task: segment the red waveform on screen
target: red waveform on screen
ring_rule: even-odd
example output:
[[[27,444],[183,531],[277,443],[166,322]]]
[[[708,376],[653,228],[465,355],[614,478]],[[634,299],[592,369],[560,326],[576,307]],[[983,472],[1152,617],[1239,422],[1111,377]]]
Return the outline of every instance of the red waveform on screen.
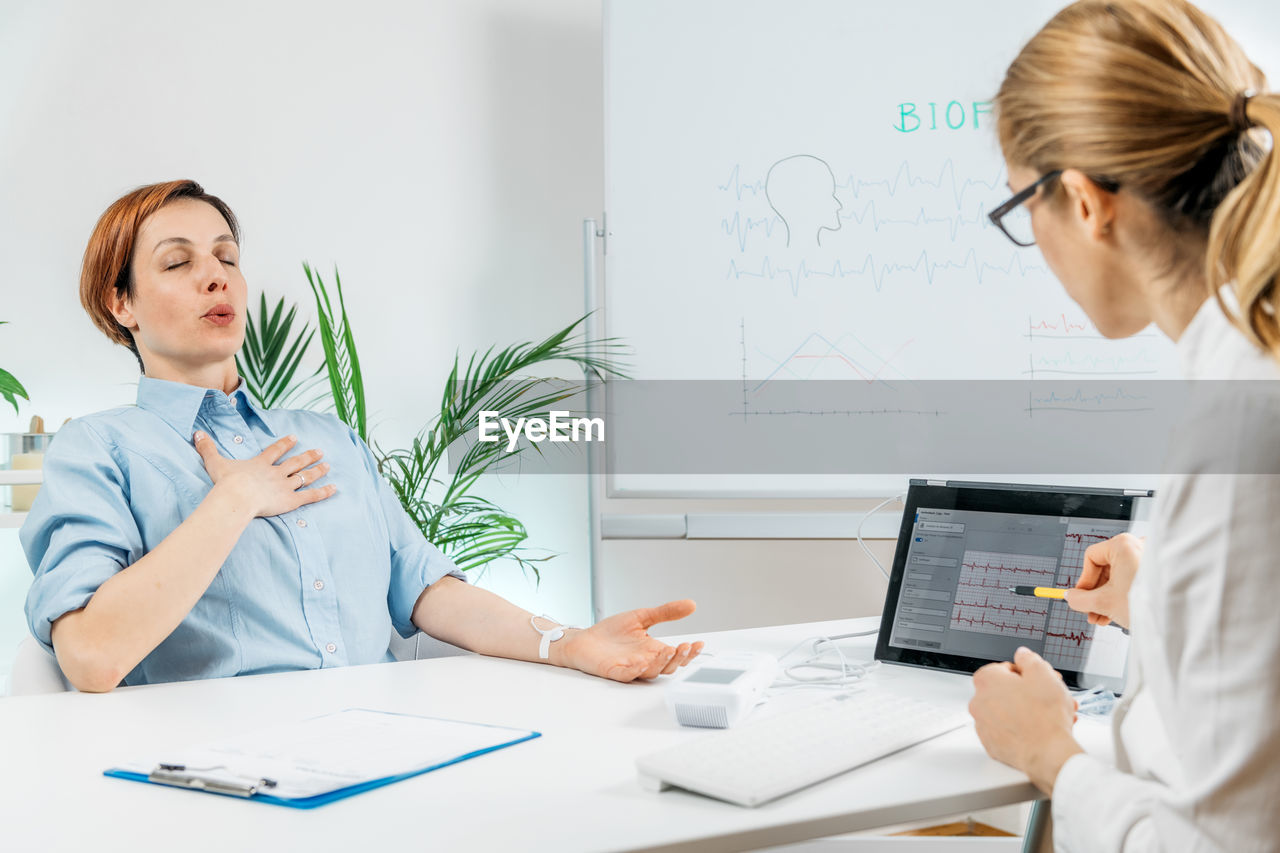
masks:
[[[961,579],[956,586],[961,587],[967,587],[975,589],[1007,591],[1007,583],[1002,583],[998,581],[987,582],[983,581],[975,583],[965,579]]]
[[[967,623],[971,626],[989,626],[1003,630],[1013,630],[1018,633],[1024,631],[1030,636],[1036,636],[1040,631],[1039,627],[1033,626],[1027,626],[1016,623],[1012,624],[1007,624],[1001,621],[999,622],[986,619],[984,614],[980,614],[978,619],[962,617],[953,617],[953,622],[960,623],[962,622]]]
[[[1079,648],[1084,642],[1092,639],[1091,635],[1084,633],[1069,632],[1065,633],[1046,632],[1046,636],[1059,638],[1069,642],[1074,642]]]
[[[1030,615],[1043,617],[1047,611],[1043,609],[1020,608],[1003,604],[991,604],[988,599],[985,603],[967,602],[957,600],[953,603],[956,608],[965,607],[987,609],[991,609],[999,611],[1005,611],[1012,614],[1023,613]]]
[[[962,563],[964,567],[986,571],[998,571],[1021,572],[1029,574],[1044,575],[1052,575],[1054,570],[1048,569],[1039,569],[1027,568],[1016,566],[1005,566],[1001,564],[992,564]]]
[[[1084,538],[1096,539],[1100,541],[1111,538],[1105,535],[1094,534],[1068,533],[1064,535],[1068,539],[1074,539],[1077,543],[1082,543]]]

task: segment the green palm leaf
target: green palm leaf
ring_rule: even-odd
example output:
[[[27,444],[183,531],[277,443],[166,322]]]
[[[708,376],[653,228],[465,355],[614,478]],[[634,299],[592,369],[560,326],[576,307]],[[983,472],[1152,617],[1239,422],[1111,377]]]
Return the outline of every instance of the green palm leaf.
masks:
[[[28,392],[14,376],[6,370],[0,369],[0,393],[14,408],[15,414],[19,414],[17,396],[29,401]],[[0,321],[0,325],[8,324],[8,321]]]
[[[319,274],[314,272],[308,263],[304,262],[303,268],[315,297],[321,338],[332,395],[338,417],[355,431],[363,440],[368,441],[366,410],[362,376],[353,335],[346,311],[340,277],[335,266],[335,281],[338,298],[338,311],[335,312],[327,288]]]
[[[503,444],[459,441],[478,429],[480,410],[498,410],[507,418],[546,417],[554,405],[575,395],[579,389],[555,380],[522,377],[530,370],[549,361],[566,360],[577,364],[589,377],[625,376],[618,363],[623,346],[614,339],[589,341],[576,336],[585,316],[540,342],[519,344],[499,350],[492,348],[468,358],[465,368],[457,356],[445,382],[438,415],[432,427],[417,435],[410,449],[379,453],[380,466],[408,511],[428,539],[463,568],[481,567],[499,558],[515,559],[522,567],[539,577],[537,564],[550,557],[526,557],[522,546],[528,535],[524,525],[492,503],[470,494],[481,478],[522,451],[507,452]],[[443,469],[451,449],[462,451],[451,476],[446,477]],[[437,502],[427,499],[428,489],[444,491]]]
[[[16,378],[6,370],[0,369],[0,393],[14,408],[15,414],[19,413],[17,396],[29,401],[28,392]]]
[[[236,357],[237,368],[251,397],[265,409],[285,407],[290,401],[296,405],[300,392],[314,384],[320,371],[295,383],[294,377],[315,334],[306,323],[295,335],[293,330],[297,309],[295,304],[284,314],[284,297],[279,300],[272,311],[268,310],[265,294],[260,294],[259,312],[246,311],[245,343]],[[321,401],[312,399],[313,404]]]

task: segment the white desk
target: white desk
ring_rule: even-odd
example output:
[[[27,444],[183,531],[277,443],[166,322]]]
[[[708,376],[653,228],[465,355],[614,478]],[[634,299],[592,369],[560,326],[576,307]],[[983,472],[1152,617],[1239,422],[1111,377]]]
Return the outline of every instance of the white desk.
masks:
[[[0,846],[7,850],[184,851],[341,851],[415,849],[450,851],[742,850],[1019,802],[1038,795],[1024,776],[986,757],[970,726],[759,808],[747,809],[680,791],[653,793],[640,789],[634,757],[702,734],[676,726],[663,704],[663,681],[620,684],[549,666],[469,655],[411,662],[121,689],[106,695],[68,694],[0,699]],[[308,812],[102,777],[101,770],[135,754],[232,735],[270,722],[301,718],[350,707],[365,707],[537,729],[543,737]],[[707,649],[783,652],[807,636],[868,629],[878,620],[861,619],[706,634]],[[870,677],[937,701],[966,704],[971,692],[969,677],[883,666]],[[1090,752],[1108,752],[1106,725],[1082,719],[1076,732]],[[869,660],[874,637],[843,641],[855,659]],[[774,711],[817,690],[778,698]]]

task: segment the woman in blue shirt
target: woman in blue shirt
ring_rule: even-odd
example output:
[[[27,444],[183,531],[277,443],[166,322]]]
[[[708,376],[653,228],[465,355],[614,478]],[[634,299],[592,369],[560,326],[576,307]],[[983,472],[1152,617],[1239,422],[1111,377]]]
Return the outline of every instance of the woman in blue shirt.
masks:
[[[101,217],[85,251],[80,301],[101,330],[136,353],[143,371],[136,405],[75,419],[60,430],[45,459],[44,484],[19,535],[35,577],[25,605],[30,628],[80,691],[108,691],[120,685],[390,661],[391,628],[407,638],[418,630],[481,654],[554,663],[624,682],[671,672],[699,653],[701,642],[670,647],[646,633],[651,624],[687,616],[695,607],[687,600],[614,615],[589,628],[555,632],[555,625],[473,585],[411,523],[360,437],[331,415],[306,411],[262,410],[246,395],[234,359],[243,342],[247,288],[240,268],[238,223],[228,206],[190,180],[141,187],[116,201]]]

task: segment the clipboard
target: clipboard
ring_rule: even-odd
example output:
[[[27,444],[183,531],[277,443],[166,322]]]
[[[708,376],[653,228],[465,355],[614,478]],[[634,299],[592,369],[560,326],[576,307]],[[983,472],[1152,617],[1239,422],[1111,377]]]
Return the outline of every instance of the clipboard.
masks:
[[[540,732],[493,725],[363,709],[348,709],[304,720],[279,724],[229,739],[169,752],[152,759],[131,761],[103,772],[108,777],[175,787],[300,809],[314,808],[542,736]]]

